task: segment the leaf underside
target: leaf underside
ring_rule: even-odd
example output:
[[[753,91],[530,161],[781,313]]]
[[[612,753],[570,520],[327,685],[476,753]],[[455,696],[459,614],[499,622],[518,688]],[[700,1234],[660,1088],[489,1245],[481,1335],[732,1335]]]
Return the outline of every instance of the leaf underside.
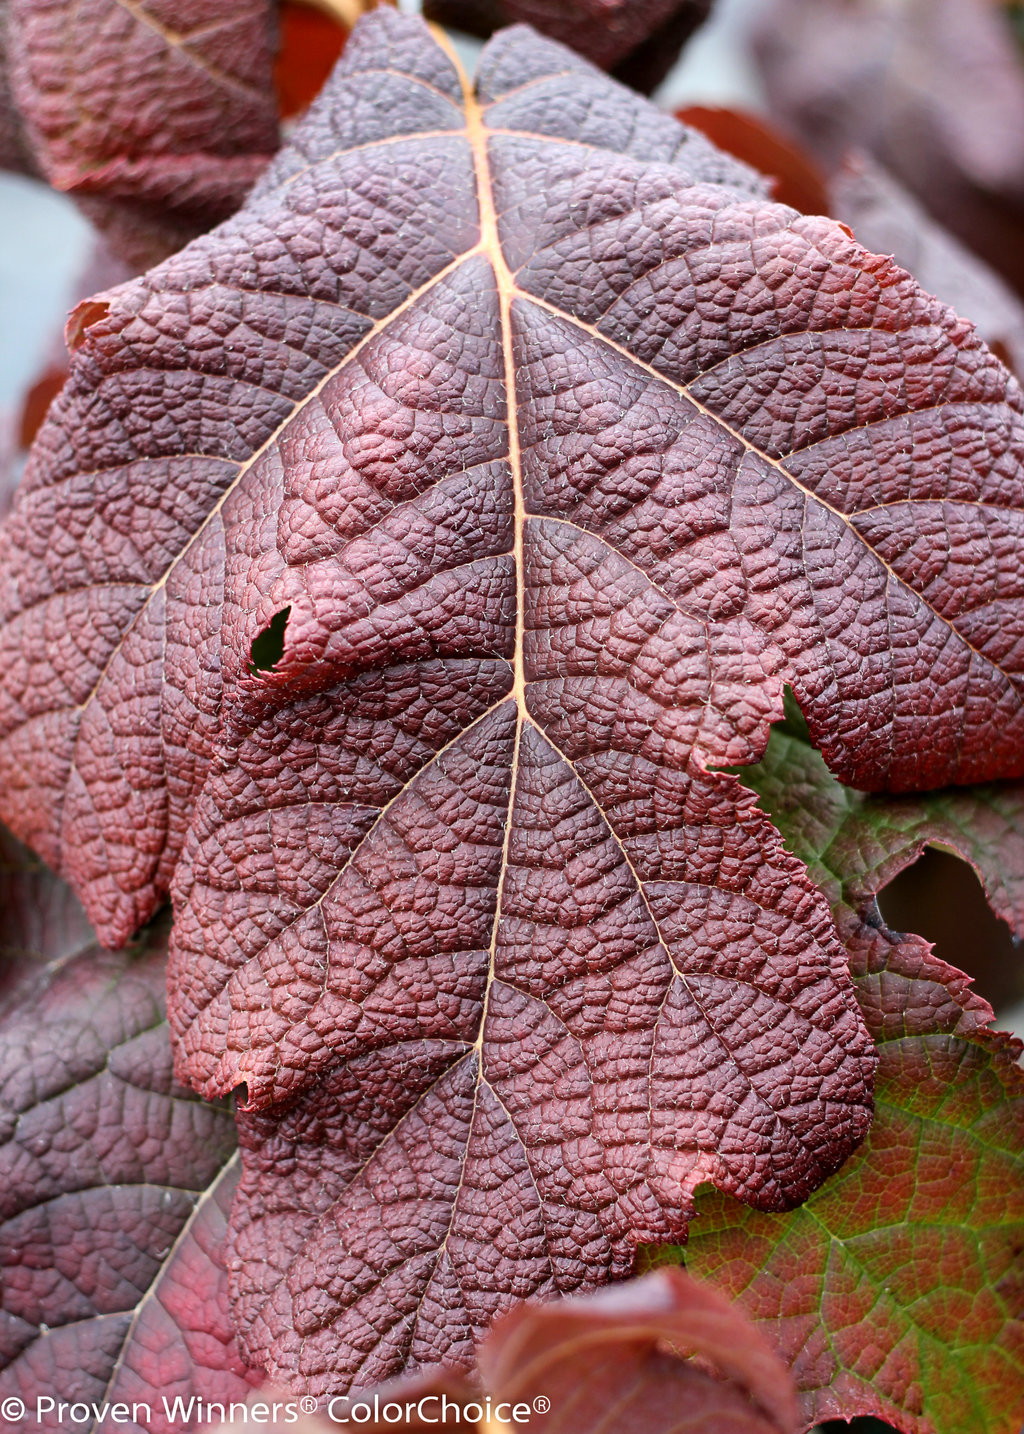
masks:
[[[37,442],[16,510],[0,535],[0,801],[22,835],[71,876],[108,941],[123,940],[175,883],[170,1012],[180,1074],[208,1096],[245,1086],[244,1173],[232,1220],[232,1292],[245,1351],[295,1388],[336,1389],[435,1360],[466,1364],[475,1335],[517,1298],[568,1293],[629,1272],[637,1242],[681,1238],[699,1181],[771,1210],[803,1200],[864,1136],[874,1059],[826,901],[735,776],[718,768],[758,760],[789,681],[834,772],[865,787],[918,788],[1022,770],[1021,392],[968,326],[833,224],[768,203],[752,175],[558,46],[517,27],[491,42],[472,92],[423,23],[382,11],[359,24],[326,91],[238,217],[86,314],[68,385]],[[280,657],[257,668],[253,643],[287,609]]]

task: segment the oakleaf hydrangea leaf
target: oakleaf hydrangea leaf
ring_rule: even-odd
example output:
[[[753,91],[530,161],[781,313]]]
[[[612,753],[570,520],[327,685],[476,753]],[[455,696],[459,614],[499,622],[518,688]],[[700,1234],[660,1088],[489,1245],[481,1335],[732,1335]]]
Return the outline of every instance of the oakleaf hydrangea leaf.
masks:
[[[926,942],[888,933],[867,905],[889,862],[911,860],[922,831],[970,832],[983,869],[992,872],[997,851],[981,817],[996,811],[1012,836],[1020,830],[1013,786],[916,799],[866,798],[838,787],[808,743],[792,731],[774,733],[764,761],[744,774],[788,839],[835,897],[837,920],[847,939],[859,998],[880,1050],[874,1123],[866,1142],[844,1167],[799,1209],[784,1215],[761,1215],[711,1192],[701,1193],[684,1260],[692,1274],[713,1281],[756,1320],[795,1373],[808,1420],[876,1413],[906,1434],[1016,1434],[1024,1414],[1024,1078],[1019,1063],[1020,1043],[985,1028],[992,1012],[962,976],[931,956]]]
[[[230,1232],[231,1293],[245,1355],[293,1387],[338,1388],[436,1361],[465,1366],[482,1329],[521,1298],[579,1292],[629,1271],[637,1243],[681,1239],[702,1181],[769,1211],[804,1200],[853,1150],[868,1128],[873,1054],[825,898],[729,767],[758,760],[789,681],[833,772],[868,789],[913,790],[1024,770],[1021,391],[968,325],[836,225],[771,204],[748,172],[560,47],[516,27],[490,42],[473,88],[422,22],[381,10],[358,25],[326,90],[237,217],[146,276],[83,305],[72,322],[75,360],[0,541],[0,799],[23,835],[70,874],[109,941],[124,939],[174,885],[170,1015],[180,1075],[209,1098],[245,1086],[244,1167]]]
[[[26,971],[0,1016],[0,1399],[21,1400],[25,1417],[13,1418],[5,1402],[5,1428],[29,1431],[68,1428],[68,1404],[83,1403],[93,1411],[86,1425],[80,1409],[72,1422],[93,1431],[131,1428],[166,1434],[194,1426],[169,1415],[163,1398],[244,1400],[253,1379],[240,1360],[228,1314],[228,1292],[222,1250],[230,1200],[237,1172],[231,1110],[208,1105],[174,1083],[164,1005],[166,922],[121,953],[104,952],[89,941],[70,954],[53,941],[54,959]],[[138,1404],[139,1424],[111,1414],[112,1406]]]
[[[73,195],[118,251],[139,268],[155,262],[236,209],[278,146],[278,118],[270,76],[276,35],[274,6],[267,0],[47,0],[0,0],[0,159],[41,172],[55,187]]]

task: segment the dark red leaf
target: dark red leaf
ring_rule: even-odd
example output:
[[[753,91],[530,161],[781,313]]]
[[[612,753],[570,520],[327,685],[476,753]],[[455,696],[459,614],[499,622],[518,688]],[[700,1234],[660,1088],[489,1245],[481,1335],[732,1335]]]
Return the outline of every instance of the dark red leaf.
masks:
[[[539,1397],[552,1401],[544,1426],[554,1434],[637,1434],[672,1434],[688,1430],[746,1433],[795,1430],[800,1422],[791,1380],[778,1358],[747,1321],[713,1291],[676,1270],[663,1270],[637,1281],[566,1304],[522,1307],[506,1318],[482,1346],[478,1362],[484,1386],[511,1403],[533,1403]]]
[[[882,253],[890,253],[926,287],[961,314],[970,317],[991,349],[1020,377],[1024,375],[1024,306],[1002,279],[981,260],[932,219],[910,193],[864,153],[850,153],[830,182],[830,212],[848,224],[865,246]]]
[[[792,1382],[785,1368],[747,1320],[712,1290],[674,1269],[665,1269],[612,1289],[552,1306],[528,1304],[499,1322],[480,1346],[471,1384],[435,1370],[326,1405],[336,1419],[360,1424],[371,1434],[394,1428],[402,1412],[401,1428],[421,1434],[438,1425],[480,1431],[514,1428],[527,1422],[555,1434],[722,1434],[796,1434],[799,1418]],[[380,1411],[367,1421],[363,1409]],[[322,1422],[320,1431],[338,1427]]]
[[[129,6],[114,0],[4,0],[11,89],[34,162],[55,187],[72,193],[106,234],[113,248],[139,267],[155,262],[235,210],[277,146],[277,118],[271,79],[275,16],[270,0],[145,0]]]
[[[207,1095],[246,1085],[245,1175],[233,1218],[232,1286],[247,1354],[293,1384],[365,1381],[436,1359],[464,1365],[479,1331],[520,1298],[581,1290],[629,1271],[636,1242],[681,1237],[700,1180],[772,1210],[803,1200],[865,1133],[872,1058],[825,901],[726,766],[759,758],[790,680],[834,771],[868,787],[914,788],[1024,769],[1020,390],[967,325],[833,223],[768,203],[747,171],[560,48],[514,28],[488,48],[475,97],[422,23],[383,11],[357,26],[331,83],[240,215],[142,280],[100,296],[3,537],[0,796],[26,836],[71,873],[109,939],[123,939],[175,879],[177,920],[171,987],[180,1070]]]
[[[423,11],[427,18],[484,37],[503,26],[518,22],[530,24],[541,33],[569,46],[625,83],[648,93],[665,77],[686,42],[707,17],[713,0],[424,0]]]
[[[207,1105],[173,1083],[163,1003],[166,923],[120,954],[106,953],[82,938],[81,923],[58,924],[60,884],[49,874],[37,876],[39,901],[28,890],[4,891],[3,921],[26,923],[22,908],[37,914],[38,969],[21,968],[21,983],[0,1014],[0,1398],[23,1400],[25,1418],[14,1419],[4,1404],[5,1428],[31,1430],[68,1427],[56,1401],[96,1404],[89,1430],[142,1427],[154,1434],[195,1427],[196,1420],[176,1420],[161,1403],[165,1397],[244,1399],[252,1382],[239,1358],[228,1319],[226,1278],[221,1251],[235,1170],[231,1111]],[[127,1426],[102,1407],[140,1401],[154,1412]]]

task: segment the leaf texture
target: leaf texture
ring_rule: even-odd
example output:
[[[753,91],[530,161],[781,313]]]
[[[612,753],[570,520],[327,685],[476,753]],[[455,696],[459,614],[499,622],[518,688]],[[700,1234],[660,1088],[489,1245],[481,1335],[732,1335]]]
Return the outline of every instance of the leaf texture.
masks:
[[[672,640],[721,685],[694,750],[714,762],[757,756],[786,666],[835,771],[862,786],[921,786],[983,777],[1021,762],[1017,651],[1020,393],[967,327],[832,225],[765,204],[744,191],[745,172],[562,52],[512,30],[489,65],[507,100],[481,95],[495,133],[482,179],[498,187],[501,256],[515,282],[500,302],[481,241],[473,156],[449,60],[401,18],[379,16],[341,63],[335,99],[327,95],[244,213],[158,270],[86,311],[68,387],[40,436],[3,548],[3,807],[19,833],[73,879],[104,939],[116,944],[153,911],[167,887],[220,721],[222,680],[259,707],[245,675],[252,640],[276,612],[293,607],[278,682],[310,682],[425,651],[444,659],[488,649],[512,657],[513,582],[482,546],[506,545],[511,497],[497,479],[507,453],[500,304],[515,324],[517,456],[530,523],[531,588],[545,590],[556,557],[563,587],[589,580],[607,589],[605,625],[630,601],[682,626]],[[404,536],[372,522],[437,524],[451,504],[473,521],[463,532],[455,508],[444,517],[457,545],[379,592],[351,598],[374,632],[349,634],[332,585],[347,559]],[[458,603],[459,578],[487,611],[428,629],[415,604]],[[550,595],[531,600],[531,620],[570,634]],[[730,680],[722,663],[738,664],[743,701],[720,718]],[[946,532],[954,500],[963,547],[950,552]],[[386,634],[398,614],[421,635]],[[465,464],[464,496],[444,488]],[[330,601],[334,637],[316,611]]]
[[[551,1306],[528,1303],[500,1321],[482,1342],[471,1382],[435,1370],[354,1396],[350,1404],[334,1403],[333,1414],[358,1422],[363,1404],[379,1410],[379,1417],[362,1424],[372,1434],[378,1434],[397,1423],[395,1405],[409,1414],[400,1427],[423,1434],[442,1423],[484,1433],[497,1427],[513,1427],[540,1402],[545,1426],[554,1434],[740,1434],[795,1434],[800,1425],[794,1390],[786,1369],[745,1317],[708,1286],[702,1286],[677,1269],[664,1269],[622,1286]],[[318,1420],[304,1434],[334,1427]],[[441,1398],[448,1399],[449,1418],[443,1420]]]
[[[46,1405],[37,1418],[38,1398],[96,1405],[89,1430],[144,1429],[154,1434],[193,1426],[165,1416],[164,1395],[244,1400],[252,1381],[240,1359],[228,1317],[226,1276],[221,1250],[236,1171],[232,1113],[204,1103],[173,1083],[163,995],[167,923],[127,950],[113,955],[89,943],[27,973],[0,1017],[0,1276],[0,1398],[21,1398],[27,1409],[22,1420],[5,1419],[7,1429],[66,1428],[67,1415]],[[104,1406],[148,1404],[154,1415],[130,1426]]]
[[[275,32],[270,0],[19,0],[3,0],[12,94],[32,161],[53,185],[74,195],[119,251],[141,268],[155,262],[235,210],[278,146],[278,124],[271,79]]]
[[[835,771],[867,787],[917,787],[1021,770],[1020,389],[967,325],[834,224],[769,204],[749,173],[567,52],[520,27],[491,42],[473,93],[422,23],[382,11],[357,26],[330,85],[239,216],[142,279],[84,307],[69,384],[37,442],[27,481],[3,533],[0,790],[22,833],[70,872],[109,939],[122,939],[175,882],[171,1017],[181,1073],[207,1096],[247,1087],[243,1176],[231,1221],[232,1296],[246,1355],[294,1387],[337,1388],[439,1360],[465,1365],[479,1331],[521,1297],[573,1292],[629,1272],[637,1240],[680,1239],[701,1180],[771,1210],[802,1200],[864,1136],[873,1058],[825,901],[726,765],[758,759],[788,679]]]
[[[907,1434],[1016,1434],[1024,1414],[1024,1341],[1020,1317],[1023,1275],[1018,1254],[1024,1234],[1022,1187],[1022,1087],[1017,1066],[972,1042],[918,1038],[900,1041],[884,1055],[876,1092],[876,1121],[867,1142],[841,1173],[798,1211],[781,1217],[754,1213],[711,1194],[701,1198],[687,1253],[688,1268],[735,1297],[773,1340],[804,1392],[807,1419],[877,1414]]]
[[[935,293],[961,314],[969,315],[990,347],[1002,356],[1018,377],[1024,373],[1024,306],[1009,286],[981,260],[932,219],[908,191],[863,152],[851,152],[831,179],[829,211],[851,226],[861,243],[879,252],[891,253],[930,291]]]
[[[875,1413],[906,1434],[1016,1434],[1024,1414],[1024,1093],[1019,1042],[986,1029],[992,1013],[961,975],[931,957],[926,942],[888,933],[867,907],[903,832],[910,834],[901,862],[921,829],[900,817],[915,800],[859,799],[831,780],[817,754],[799,737],[776,732],[763,762],[745,774],[795,850],[833,891],[839,927],[848,941],[859,999],[880,1051],[875,1120],[867,1140],[842,1170],[798,1210],[780,1216],[752,1213],[710,1192],[700,1195],[685,1258],[691,1273],[714,1282],[760,1324],[796,1377],[808,1421]],[[946,828],[954,832],[965,817],[1004,821],[1012,792],[993,788]],[[989,868],[1000,848],[983,840],[982,870]],[[1003,828],[1019,834],[1019,818]]]

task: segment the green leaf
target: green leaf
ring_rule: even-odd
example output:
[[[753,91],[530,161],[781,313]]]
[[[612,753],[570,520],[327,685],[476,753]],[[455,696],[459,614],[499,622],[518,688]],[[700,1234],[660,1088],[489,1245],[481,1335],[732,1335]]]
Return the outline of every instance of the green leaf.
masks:
[[[1017,1434],[1024,1416],[1024,1079],[1018,1063],[1020,1043],[986,1028],[992,1012],[963,975],[935,959],[922,939],[887,932],[874,905],[874,892],[929,841],[942,841],[973,861],[991,893],[1001,892],[1008,908],[1019,899],[1020,787],[1016,784],[897,799],[868,797],[838,786],[792,720],[773,734],[765,760],[741,775],[830,896],[865,1016],[880,1050],[874,1126],[856,1155],[800,1208],[783,1215],[760,1215],[712,1191],[701,1192],[685,1258],[688,1269],[739,1302],[792,1366],[808,1421],[875,1413],[910,1434]],[[658,1251],[640,1263],[680,1260],[683,1251]]]
[[[1008,1057],[954,1036],[906,1037],[887,1045],[878,1083],[876,1124],[859,1152],[803,1206],[785,1215],[761,1215],[713,1192],[701,1196],[686,1256],[687,1269],[738,1301],[789,1363],[801,1390],[808,1420],[876,1413],[909,1434],[1015,1434],[1024,1418],[1024,1270],[1020,1257],[1024,1242],[1024,1080]]]

